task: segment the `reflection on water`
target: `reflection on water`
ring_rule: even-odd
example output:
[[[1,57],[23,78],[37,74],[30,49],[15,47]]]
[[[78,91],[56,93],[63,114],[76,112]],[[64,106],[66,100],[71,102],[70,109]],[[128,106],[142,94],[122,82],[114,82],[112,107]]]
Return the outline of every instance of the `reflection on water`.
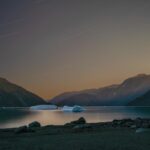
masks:
[[[79,113],[63,112],[59,109],[60,110],[48,110],[36,111],[32,111],[28,109],[11,108],[0,109],[0,128],[6,128],[17,127],[23,125],[25,125],[33,121],[38,121],[43,125],[47,125],[51,124],[56,125],[64,124],[73,120],[75,120],[82,116],[83,117],[88,121],[86,122],[98,122],[111,121],[114,119],[133,118],[141,117],[144,118],[149,118],[150,116],[150,107],[87,107],[85,112]]]

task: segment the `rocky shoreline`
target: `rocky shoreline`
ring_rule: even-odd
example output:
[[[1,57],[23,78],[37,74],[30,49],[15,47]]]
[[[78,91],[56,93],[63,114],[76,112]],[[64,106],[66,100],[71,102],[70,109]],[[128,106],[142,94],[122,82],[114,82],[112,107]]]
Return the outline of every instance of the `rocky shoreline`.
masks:
[[[7,129],[0,129],[0,150],[31,150],[29,149],[36,150],[67,150],[95,150],[99,149],[108,150],[150,150],[149,138],[150,140],[150,118],[146,119],[140,118],[134,119],[130,119],[114,120],[111,122],[87,123],[85,119],[82,117],[77,120],[67,123],[64,125],[53,125],[41,126],[40,122],[35,121],[27,125],[15,128]]]
[[[93,129],[93,131],[99,128],[124,128],[137,129],[141,128],[146,129],[150,129],[150,118],[145,118],[128,119],[114,120],[110,122],[91,123],[87,123],[85,119],[82,117],[77,120],[67,123],[63,125],[53,125],[41,126],[41,124],[39,122],[35,121],[27,125],[21,126],[16,128],[8,129],[0,129],[1,133],[3,130],[4,132],[8,131],[12,131],[13,132],[16,134],[28,133],[33,132],[47,128],[52,128],[67,129],[72,130],[74,132],[92,131]]]

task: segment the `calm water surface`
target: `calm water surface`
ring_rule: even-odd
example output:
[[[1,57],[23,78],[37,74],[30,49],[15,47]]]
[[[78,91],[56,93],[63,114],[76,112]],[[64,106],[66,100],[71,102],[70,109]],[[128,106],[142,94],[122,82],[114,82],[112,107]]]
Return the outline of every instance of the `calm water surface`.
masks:
[[[0,128],[6,128],[17,127],[23,125],[25,125],[33,121],[38,121],[43,125],[51,125],[49,124],[56,125],[62,125],[73,120],[75,120],[79,118],[80,117],[84,117],[87,121],[88,122],[98,122],[111,121],[114,119],[133,118],[141,117],[144,118],[150,118],[150,107],[86,107],[86,111],[79,113],[66,112],[62,112],[61,109],[55,110],[48,110],[32,111],[26,108],[0,108]]]

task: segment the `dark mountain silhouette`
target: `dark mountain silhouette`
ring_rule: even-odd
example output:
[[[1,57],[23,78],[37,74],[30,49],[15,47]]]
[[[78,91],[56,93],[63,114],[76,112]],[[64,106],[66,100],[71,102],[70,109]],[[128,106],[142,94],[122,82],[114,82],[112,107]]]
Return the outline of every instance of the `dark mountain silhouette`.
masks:
[[[147,92],[143,95],[130,102],[128,105],[131,106],[150,106],[150,91]]]
[[[21,87],[9,82],[9,81],[3,78],[0,78],[0,107],[26,107],[34,105],[43,104],[47,103],[43,100],[43,99],[32,93],[28,91]]]
[[[64,93],[57,96],[50,100],[51,103],[59,105],[75,105],[94,106],[98,106],[96,105],[103,106],[122,106],[126,105],[134,99],[142,95],[148,91],[149,89],[150,91],[150,75],[143,74],[139,74],[139,75],[126,79],[125,81],[120,84],[116,85],[113,85],[97,89],[92,89],[80,91],[70,92]]]

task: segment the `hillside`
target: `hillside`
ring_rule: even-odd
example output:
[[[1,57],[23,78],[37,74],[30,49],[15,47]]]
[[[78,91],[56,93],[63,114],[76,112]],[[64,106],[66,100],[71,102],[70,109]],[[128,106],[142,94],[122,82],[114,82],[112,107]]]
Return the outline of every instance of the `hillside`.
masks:
[[[46,103],[43,99],[36,95],[30,92],[19,86],[9,82],[9,81],[3,78],[0,78],[0,107],[26,107],[40,104],[44,104]]]
[[[130,106],[150,106],[150,91],[147,92],[143,95],[137,98],[128,104]]]
[[[103,106],[122,106],[126,105],[134,99],[142,95],[149,90],[150,90],[150,75],[143,74],[139,74],[139,75],[129,78],[124,81],[120,84],[116,85],[113,85],[97,89],[92,89],[80,91],[68,92],[61,94],[57,96],[50,100],[51,103],[59,105],[75,105],[94,106],[98,106],[96,105]]]

